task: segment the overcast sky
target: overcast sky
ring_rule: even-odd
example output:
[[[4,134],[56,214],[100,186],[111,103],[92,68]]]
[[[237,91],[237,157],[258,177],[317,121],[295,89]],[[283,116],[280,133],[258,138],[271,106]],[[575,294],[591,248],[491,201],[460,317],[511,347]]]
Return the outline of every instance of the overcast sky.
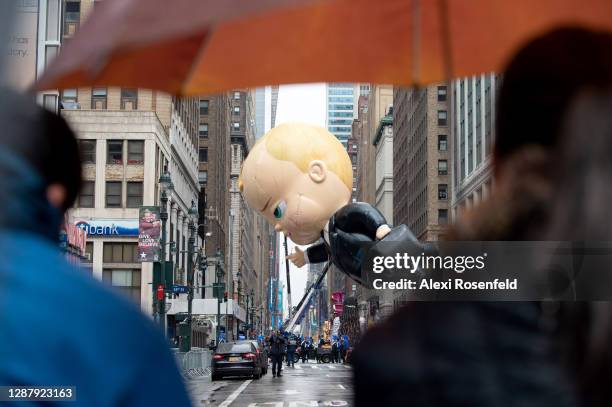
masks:
[[[280,86],[276,120],[276,125],[288,122],[299,122],[317,125],[325,127],[326,106],[325,103],[325,84],[310,84],[306,85],[286,85]],[[290,264],[290,271],[292,298],[292,305],[295,306],[303,296],[306,287],[307,275],[307,265],[299,269]],[[286,275],[284,249],[281,243],[280,257],[280,275],[281,281],[286,282]],[[294,244],[289,239],[288,250],[290,254],[294,249]],[[285,310],[288,303],[284,300]],[[284,238],[281,233],[281,241],[282,243]]]

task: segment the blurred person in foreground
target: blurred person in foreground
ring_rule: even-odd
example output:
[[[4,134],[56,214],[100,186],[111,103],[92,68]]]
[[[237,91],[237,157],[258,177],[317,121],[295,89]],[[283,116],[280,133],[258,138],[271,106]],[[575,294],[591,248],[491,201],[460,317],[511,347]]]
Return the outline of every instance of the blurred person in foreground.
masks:
[[[353,356],[356,405],[415,406],[447,405],[484,406],[536,406],[609,405],[610,400],[601,387],[588,386],[590,378],[583,377],[568,361],[575,354],[572,337],[584,337],[586,322],[549,312],[548,302],[415,302],[407,305],[381,324],[368,331]],[[585,88],[605,88],[612,83],[612,35],[580,29],[567,28],[553,31],[527,44],[510,62],[504,74],[498,103],[497,136],[494,155],[496,189],[489,200],[463,216],[450,232],[451,240],[544,240],[553,237],[548,231],[555,215],[554,206],[560,203],[555,186],[563,182],[559,150],[567,115],[574,100]],[[567,304],[568,315],[574,315],[580,304]],[[612,341],[608,339],[603,348],[607,350]]]
[[[62,118],[38,106],[28,98],[5,89],[0,89],[0,192],[2,204],[0,211],[0,248],[4,254],[0,269],[0,386],[75,386],[76,405],[91,406],[144,406],[161,405],[188,406],[190,402],[177,367],[160,330],[127,299],[66,262],[59,250],[58,231],[65,211],[74,203],[81,185],[81,167],[77,142],[73,133]]]

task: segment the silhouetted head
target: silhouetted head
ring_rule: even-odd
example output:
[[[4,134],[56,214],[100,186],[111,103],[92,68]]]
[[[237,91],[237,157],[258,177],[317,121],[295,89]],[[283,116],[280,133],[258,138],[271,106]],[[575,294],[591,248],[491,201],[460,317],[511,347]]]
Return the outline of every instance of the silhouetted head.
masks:
[[[498,100],[497,123],[497,133],[494,151],[496,165],[502,165],[506,159],[522,147],[532,144],[551,149],[558,145],[560,137],[561,127],[571,102],[580,91],[589,87],[602,88],[612,83],[612,34],[577,28],[561,28],[550,32],[529,42],[511,59],[503,75],[501,88]]]
[[[39,106],[32,100],[11,90],[0,89],[0,195],[3,206],[0,210],[0,228],[26,230],[47,236],[57,238],[59,223],[64,212],[74,203],[81,185],[81,167],[78,145],[74,134],[62,117],[54,114]]]

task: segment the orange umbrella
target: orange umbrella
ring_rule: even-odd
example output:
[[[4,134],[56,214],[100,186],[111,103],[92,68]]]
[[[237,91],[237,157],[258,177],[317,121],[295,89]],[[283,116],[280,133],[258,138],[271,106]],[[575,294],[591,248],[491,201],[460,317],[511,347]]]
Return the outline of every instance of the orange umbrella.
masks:
[[[365,82],[407,85],[432,82],[484,72],[499,70],[510,55],[528,39],[556,26],[572,24],[607,30],[612,29],[612,0],[228,0],[106,0],[56,58],[36,85],[36,89],[66,88],[100,85],[152,88],[178,95],[193,95],[274,84],[316,82]]]

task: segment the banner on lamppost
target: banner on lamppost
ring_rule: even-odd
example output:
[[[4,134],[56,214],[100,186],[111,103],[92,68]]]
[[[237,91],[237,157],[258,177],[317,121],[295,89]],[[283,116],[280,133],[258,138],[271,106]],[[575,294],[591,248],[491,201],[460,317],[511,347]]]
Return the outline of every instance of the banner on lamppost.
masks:
[[[161,242],[160,244],[161,228],[160,211],[159,207],[153,206],[140,207],[139,216],[138,258],[140,262],[155,262],[160,260],[160,256]]]

